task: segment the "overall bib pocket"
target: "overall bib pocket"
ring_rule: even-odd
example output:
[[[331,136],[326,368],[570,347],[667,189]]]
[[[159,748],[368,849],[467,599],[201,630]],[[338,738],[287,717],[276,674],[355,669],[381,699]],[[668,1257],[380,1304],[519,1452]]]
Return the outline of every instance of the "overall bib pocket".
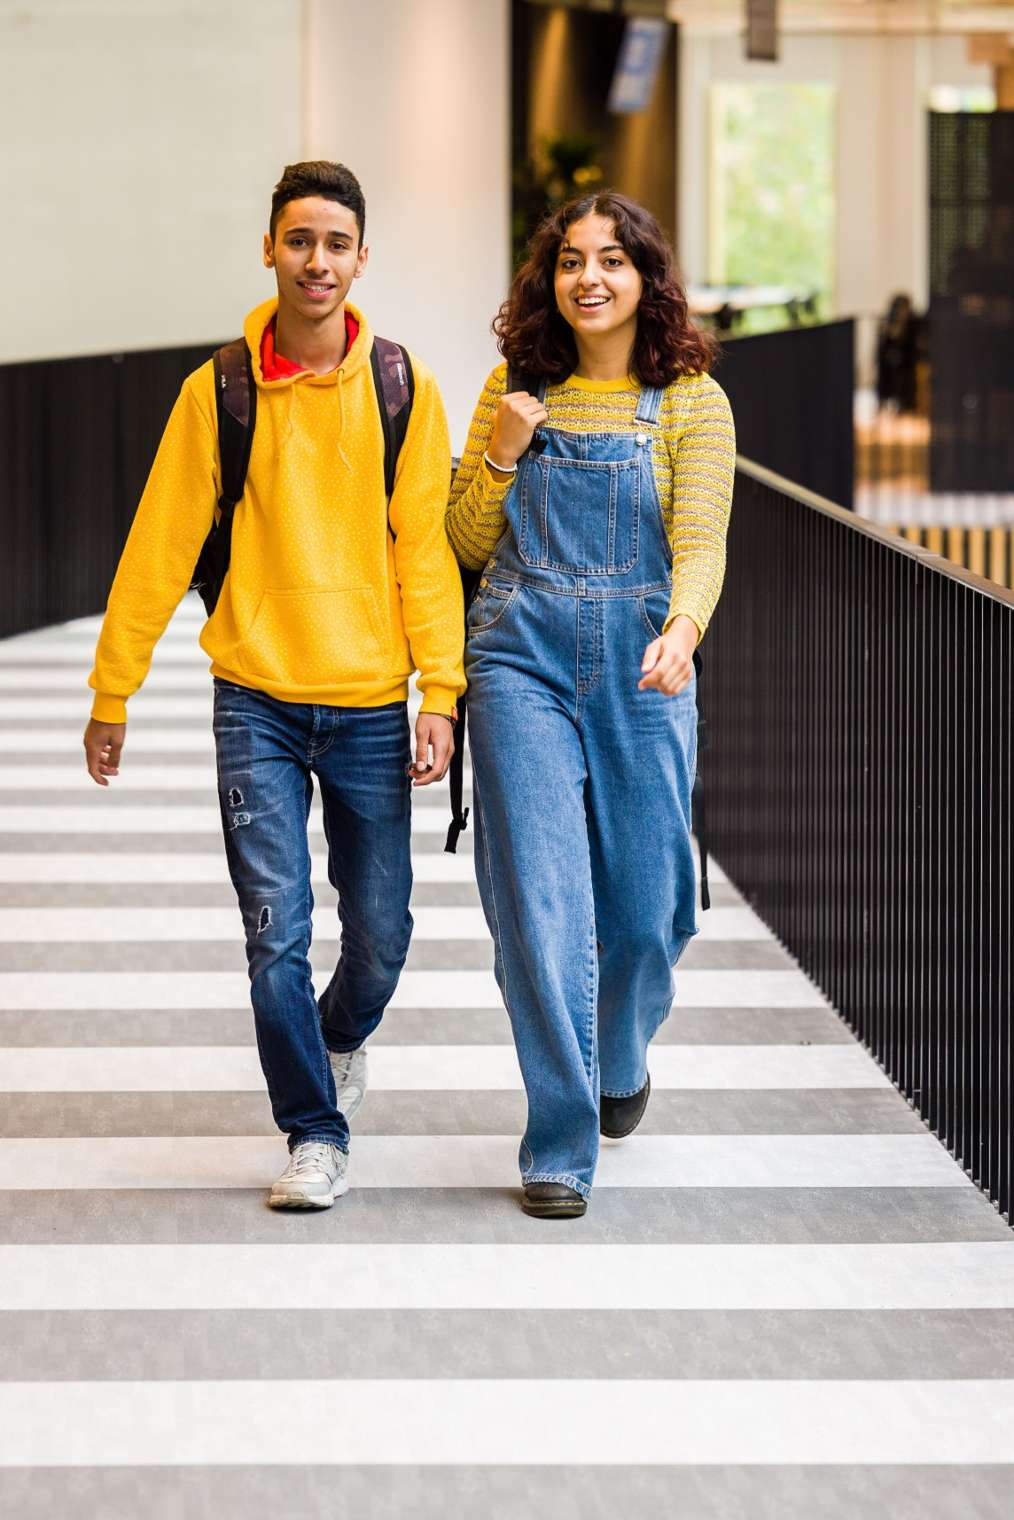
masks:
[[[529,566],[583,576],[624,574],[633,568],[638,558],[641,472],[638,457],[615,461],[543,456],[531,456],[522,481],[518,546],[521,557]]]

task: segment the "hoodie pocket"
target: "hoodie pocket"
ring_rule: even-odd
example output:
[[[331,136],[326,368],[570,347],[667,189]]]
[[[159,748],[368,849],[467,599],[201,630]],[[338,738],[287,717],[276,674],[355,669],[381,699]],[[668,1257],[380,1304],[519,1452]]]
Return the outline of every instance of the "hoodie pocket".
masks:
[[[344,587],[318,589],[266,590],[239,653],[242,670],[295,690],[302,688],[328,688],[385,676],[385,645],[374,593],[371,587]]]

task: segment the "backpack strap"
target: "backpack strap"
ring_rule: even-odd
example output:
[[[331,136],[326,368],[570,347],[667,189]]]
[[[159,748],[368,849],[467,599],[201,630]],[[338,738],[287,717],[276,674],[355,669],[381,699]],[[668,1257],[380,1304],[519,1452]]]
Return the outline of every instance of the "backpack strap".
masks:
[[[219,515],[207,534],[191,577],[191,587],[199,592],[209,617],[213,614],[229,567],[234,508],[243,496],[253,436],[256,410],[256,393],[250,355],[245,340],[240,338],[217,350],[213,356],[214,384],[220,467]]]
[[[256,388],[253,378],[251,358],[245,339],[239,338],[217,350],[213,357],[221,478],[220,510],[231,519],[234,507],[242,497],[248,468],[256,417]]]
[[[398,459],[407,432],[415,390],[415,380],[409,355],[401,345],[391,340],[375,336],[370,358],[384,439],[384,466],[385,492],[389,502],[393,493]]]
[[[508,369],[506,381],[506,393],[525,391],[543,401],[545,396],[547,382],[544,378],[511,365]]]
[[[699,651],[695,650],[692,658],[697,680],[696,696],[697,718],[696,726],[697,738],[697,761],[696,774],[692,794],[692,805],[695,833],[697,838],[700,860],[700,890],[702,911],[711,907],[708,874],[708,850],[706,821],[704,777],[701,762],[701,752],[707,748],[706,725],[701,696],[701,679],[703,672],[703,663]]]
[[[463,775],[467,704],[467,689],[457,699],[454,729],[455,746],[448,772],[448,779],[452,817],[445,843],[445,853],[456,853],[457,843],[460,834],[467,829],[470,810],[463,802],[464,779]],[[459,570],[462,586],[467,638],[467,619],[468,611],[477,591],[482,571],[472,571],[459,564]]]

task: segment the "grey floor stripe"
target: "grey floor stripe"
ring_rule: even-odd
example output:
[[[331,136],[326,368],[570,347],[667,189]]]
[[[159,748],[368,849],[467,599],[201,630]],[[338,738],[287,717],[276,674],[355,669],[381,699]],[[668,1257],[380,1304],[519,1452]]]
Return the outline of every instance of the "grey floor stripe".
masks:
[[[95,797],[94,784],[90,781],[82,763],[81,770],[82,784],[71,789],[49,789],[32,792],[30,787],[20,797],[24,803],[32,801],[54,807],[71,807],[89,803]],[[207,787],[173,790],[160,788],[153,799],[160,808],[214,805],[218,799],[213,774]],[[134,809],[149,800],[145,791],[116,789],[112,785],[102,800],[102,813],[113,821],[118,808]],[[426,811],[449,812],[448,792],[442,788],[435,791],[421,791],[413,800],[413,808]],[[471,788],[466,788],[463,794],[465,804],[472,806]]]
[[[791,1515],[807,1520],[1010,1520],[1011,1466],[778,1467],[666,1466],[610,1469],[594,1466],[541,1468],[524,1465],[524,1432],[518,1432],[518,1464],[507,1467],[313,1467],[311,1459],[301,1465],[261,1467],[8,1469],[0,1473],[0,1508],[25,1520],[98,1515],[108,1520],[257,1520],[268,1515],[300,1520],[353,1516],[374,1520],[560,1520],[784,1520]]]
[[[51,883],[0,884],[0,907],[217,907],[236,908],[236,896],[226,880],[221,886],[213,883],[122,883],[97,881],[93,884]],[[438,906],[474,906],[480,902],[474,882],[425,883],[416,881],[411,899],[415,905]],[[314,901],[320,905],[334,904],[337,900],[330,888],[320,883],[313,883]],[[739,906],[738,900],[718,901],[717,887],[712,889],[712,899],[716,906]]]
[[[217,1010],[139,1010],[111,1008],[107,1010],[0,1010],[0,1046],[91,1045],[247,1045],[253,1043],[252,1013],[245,1009]],[[655,1043],[732,1044],[851,1044],[854,1038],[838,1019],[824,1009],[693,1009],[676,1006],[656,1034]],[[447,1010],[399,1008],[390,1010],[370,1041],[378,1044],[467,1043],[511,1043],[511,1032],[503,1009]]]
[[[4,1094],[0,1106],[0,1138],[42,1138],[112,1136],[154,1136],[267,1135],[276,1133],[264,1093],[63,1092]],[[922,1134],[922,1121],[890,1091],[868,1090],[792,1090],[768,1091],[655,1091],[639,1134]],[[353,1135],[521,1134],[525,1124],[526,1102],[522,1092],[474,1091],[373,1091],[353,1122]]]
[[[94,971],[114,968],[118,971],[243,971],[247,965],[238,911],[232,941],[163,941],[29,942],[0,944],[0,956],[5,972],[58,971]],[[679,964],[686,970],[792,970],[793,962],[777,944],[761,941],[698,940],[690,943]],[[491,939],[430,940],[413,939],[405,969],[493,969],[493,947]],[[335,966],[340,948],[336,926],[333,937],[318,933],[311,946],[310,961],[316,970]]]
[[[587,1214],[581,1221],[534,1221],[521,1213],[516,1189],[353,1189],[334,1209],[308,1217],[268,1210],[262,1190],[118,1191],[113,1199],[106,1191],[0,1191],[0,1243],[349,1243],[573,1243],[689,1244],[838,1243],[1010,1240],[1010,1229],[983,1196],[970,1187],[915,1189],[599,1189]]]
[[[1014,1310],[910,1311],[661,1311],[657,1310],[411,1311],[350,1310],[76,1311],[27,1311],[0,1313],[0,1379],[7,1381],[233,1379],[355,1379],[367,1369],[371,1378],[518,1378],[853,1379],[1005,1379],[1014,1375]]]

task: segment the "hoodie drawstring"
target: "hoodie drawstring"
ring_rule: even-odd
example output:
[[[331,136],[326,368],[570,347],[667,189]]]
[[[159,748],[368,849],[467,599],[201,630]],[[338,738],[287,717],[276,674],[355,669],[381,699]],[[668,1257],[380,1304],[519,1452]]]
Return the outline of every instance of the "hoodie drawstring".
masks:
[[[339,416],[338,431],[338,454],[347,470],[351,471],[351,465],[343,447],[343,440],[345,421],[344,398],[343,392],[344,372],[340,366],[337,372],[337,379],[336,384]]]

